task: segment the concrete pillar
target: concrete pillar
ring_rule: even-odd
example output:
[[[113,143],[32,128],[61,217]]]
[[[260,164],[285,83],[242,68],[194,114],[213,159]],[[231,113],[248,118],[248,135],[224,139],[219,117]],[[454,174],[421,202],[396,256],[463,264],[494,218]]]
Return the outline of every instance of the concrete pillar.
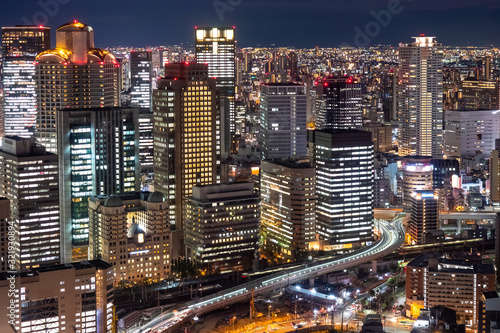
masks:
[[[310,278],[309,281],[309,288],[314,288],[315,283],[315,279],[314,278]]]
[[[458,219],[456,220],[457,226],[457,233],[460,234],[462,230],[462,222],[464,222],[460,219]]]
[[[372,274],[377,274],[377,267],[378,261],[376,260],[374,260],[370,263],[372,263]]]

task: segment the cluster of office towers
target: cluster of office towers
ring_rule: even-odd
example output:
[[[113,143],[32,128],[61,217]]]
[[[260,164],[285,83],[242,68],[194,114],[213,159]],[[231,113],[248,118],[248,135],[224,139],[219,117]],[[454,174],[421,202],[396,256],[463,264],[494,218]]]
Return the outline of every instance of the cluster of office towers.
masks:
[[[46,27],[15,27],[3,29],[4,67],[4,142],[0,158],[1,195],[10,200],[10,218],[17,231],[16,270],[32,269],[45,265],[99,258],[113,263],[115,280],[164,277],[170,272],[170,259],[182,255],[198,261],[214,270],[249,269],[249,258],[258,259],[258,244],[261,237],[265,250],[285,260],[295,260],[302,253],[312,249],[339,250],[366,245],[373,240],[374,150],[371,133],[362,131],[362,87],[354,77],[330,77],[314,82],[318,103],[317,128],[307,131],[307,92],[303,85],[295,83],[263,84],[260,88],[260,130],[262,138],[262,161],[260,169],[260,193],[253,184],[228,183],[226,163],[235,129],[235,28],[195,28],[196,63],[165,64],[165,76],[157,81],[157,90],[152,87],[151,52],[131,52],[131,107],[121,107],[121,62],[108,52],[94,46],[94,32],[90,26],[75,20],[59,27],[56,33],[56,48],[50,48],[50,29]],[[401,46],[400,91],[400,149],[406,155],[436,156],[442,154],[441,47],[430,37],[417,37],[415,43]],[[154,192],[140,192],[140,173],[153,170],[154,174]],[[135,261],[118,254],[125,249],[137,256]],[[416,78],[427,83],[415,85]]]

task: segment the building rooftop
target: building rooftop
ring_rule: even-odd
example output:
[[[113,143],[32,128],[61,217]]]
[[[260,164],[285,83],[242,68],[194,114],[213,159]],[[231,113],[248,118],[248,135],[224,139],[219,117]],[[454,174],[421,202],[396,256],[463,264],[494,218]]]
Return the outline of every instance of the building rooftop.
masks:
[[[495,274],[495,270],[493,264],[487,264],[475,263],[466,259],[461,260],[459,259],[453,259],[443,258],[440,253],[424,253],[419,256],[406,265],[409,267],[421,268],[428,267],[432,270],[432,261],[430,265],[428,261],[432,260],[436,261],[437,267],[437,271],[441,272],[458,273],[491,274]]]
[[[263,161],[266,162],[274,164],[293,169],[304,169],[313,168],[311,164],[308,162],[295,161],[279,159],[269,159]]]

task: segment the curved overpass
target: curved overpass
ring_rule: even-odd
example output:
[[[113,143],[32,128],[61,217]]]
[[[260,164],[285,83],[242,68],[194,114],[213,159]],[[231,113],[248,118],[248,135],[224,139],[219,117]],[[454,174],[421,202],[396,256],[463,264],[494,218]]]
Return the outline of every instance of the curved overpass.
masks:
[[[255,296],[311,278],[335,271],[343,270],[362,263],[383,257],[398,249],[404,241],[404,231],[400,218],[393,223],[381,223],[379,226],[382,232],[380,239],[372,245],[347,254],[333,257],[324,257],[313,263],[306,264],[251,281],[229,289],[181,305],[178,313],[165,312],[140,328],[136,328],[129,331],[134,333],[145,332],[173,332],[184,321],[195,315],[200,315],[234,303],[250,300],[252,288]]]

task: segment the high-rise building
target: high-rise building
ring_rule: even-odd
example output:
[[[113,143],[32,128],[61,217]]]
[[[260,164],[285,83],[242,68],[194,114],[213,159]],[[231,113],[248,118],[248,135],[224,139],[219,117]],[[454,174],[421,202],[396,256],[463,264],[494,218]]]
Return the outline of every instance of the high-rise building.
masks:
[[[139,133],[138,110],[133,108],[101,108],[57,111],[59,168],[60,172],[61,255],[63,262],[68,262],[87,259],[89,225],[88,210],[88,198],[93,195],[119,194],[129,192],[138,192],[140,187],[139,146]]]
[[[142,173],[147,172],[152,172],[153,170],[153,114],[150,110],[144,109],[139,109],[139,158],[140,168]]]
[[[468,111],[455,111],[445,110],[444,127],[444,153],[447,158],[455,158],[459,159],[467,157],[481,158],[485,159],[489,158],[491,151],[495,149],[495,140],[500,137],[500,111],[496,110]]]
[[[131,90],[131,106],[151,110],[152,82],[153,69],[152,66],[152,51],[132,51],[130,55]]]
[[[36,58],[36,83],[37,105],[36,137],[38,142],[45,146],[49,152],[57,152],[57,132],[56,111],[62,110],[107,107],[115,107],[120,105],[118,78],[120,68],[113,55],[104,50],[94,47],[94,32],[91,26],[75,21],[63,25],[57,29],[56,34],[57,47],[40,53]]]
[[[9,320],[4,319],[0,321],[0,332],[14,332],[97,332],[110,333],[115,332],[113,313],[114,309],[113,270],[111,265],[101,260],[92,260],[61,265],[49,265],[18,274],[11,278],[12,274],[0,273],[0,306],[13,315],[12,321],[14,325],[10,325]],[[9,296],[15,284],[15,296]],[[2,312],[6,316],[8,312]]]
[[[436,306],[445,306],[456,311],[457,315],[468,325],[475,329],[480,321],[481,308],[479,302],[484,291],[495,291],[495,270],[493,265],[477,263],[471,260],[449,259],[441,257],[434,253],[424,253],[406,265],[406,301],[405,308],[407,317],[417,318],[421,309],[427,309]]]
[[[4,197],[10,200],[11,224],[14,230],[13,236],[15,240],[11,242],[15,248],[16,270],[24,270],[38,267],[44,264],[60,263],[59,192],[58,165],[58,155],[46,152],[44,147],[35,144],[29,139],[14,137],[5,137],[0,155],[0,197]]]
[[[261,101],[260,106],[262,142],[262,154],[264,159],[303,157],[307,156],[307,97],[305,93],[305,87],[299,84],[287,83],[282,84],[266,84],[261,86]]]
[[[202,27],[195,27],[195,51],[196,61],[201,64],[208,64],[208,76],[216,79],[216,84],[221,99],[228,99],[229,103],[226,104],[226,108],[223,112],[229,120],[226,128],[222,128],[223,132],[235,133],[235,96],[236,74],[235,64],[236,60],[235,42],[235,27],[222,27],[218,28]]]
[[[309,243],[316,240],[315,226],[316,222],[316,199],[315,188],[316,170],[308,163],[282,161],[262,161],[261,166],[261,218],[262,240],[264,248],[272,253],[276,253],[277,257],[285,261],[290,260],[295,260],[309,249]]]
[[[363,125],[362,118],[363,113],[361,108],[362,98],[362,84],[356,81],[355,77],[345,77],[329,77],[317,83],[316,88],[316,94],[319,106],[317,113],[317,127],[320,129],[356,129],[361,130]]]
[[[4,99],[3,109],[5,135],[10,136],[17,136],[29,138],[34,136],[36,124],[37,109],[36,104],[36,93],[34,56],[13,56],[4,58],[3,69]]]
[[[2,124],[6,130],[6,135],[10,136],[33,137],[36,123],[35,67],[35,56],[40,53],[50,48],[50,28],[41,26],[15,26],[15,27],[2,27],[3,75],[4,99],[3,103]]]
[[[194,260],[203,268],[211,272],[217,271],[224,272],[253,269],[254,260],[258,259],[258,252],[260,209],[259,198],[254,192],[254,185],[250,182],[234,183],[199,186],[193,186],[192,195],[186,201],[185,239],[186,253],[187,258]]]
[[[111,264],[113,268],[114,284],[118,285],[121,281],[140,282],[149,279],[156,281],[162,280],[168,277],[170,272],[170,226],[168,222],[168,208],[164,203],[164,195],[158,192],[137,192],[117,195],[101,196],[92,196],[89,200],[89,258],[94,259],[101,259]]]
[[[10,200],[6,198],[0,197],[0,260],[0,272],[5,272],[9,270],[11,271],[15,270],[15,265],[11,266],[8,258],[9,252],[9,236],[14,234],[15,230],[12,225],[9,228],[9,223],[11,215],[10,212]]]
[[[35,56],[39,53],[50,48],[50,27],[38,26],[17,25],[13,27],[2,27],[2,52],[4,56]]]
[[[419,244],[423,244],[425,240],[425,234],[437,230],[439,217],[438,202],[438,196],[431,190],[429,191],[414,191],[411,196],[409,204],[410,204],[410,211],[409,236],[411,237],[411,241]]]
[[[330,249],[341,249],[364,245],[372,241],[373,233],[373,210],[374,154],[371,133],[357,130],[331,130],[317,130],[308,132],[314,164],[316,171],[316,229],[321,241],[325,240],[331,245]]]
[[[389,152],[392,148],[392,126],[378,123],[371,123],[364,126],[363,129],[372,133],[372,138],[374,145],[374,152]]]
[[[219,100],[215,84],[215,80],[208,77],[208,66],[204,64],[183,63],[165,64],[165,78],[158,80],[158,89],[153,91],[153,104],[154,172],[155,190],[164,194],[169,208],[169,220],[178,230],[182,230],[182,208],[186,197],[191,196],[193,186],[217,183],[219,178],[220,160],[221,151],[220,146],[220,119],[218,105]]]
[[[458,175],[460,169],[458,160],[450,158],[448,159],[431,159],[431,163],[433,166],[433,176],[432,174],[433,188],[436,189],[443,189],[445,185],[445,179],[453,176],[454,175]]]
[[[442,143],[443,139],[442,126],[443,126],[442,85],[443,78],[442,69],[443,50],[442,45],[436,42],[434,37],[426,37],[422,35],[414,38],[414,43],[400,44],[399,51],[400,64],[398,75],[398,107],[399,135],[399,156],[415,155],[422,156],[442,157],[443,151]]]
[[[498,110],[500,107],[500,83],[495,80],[481,80],[471,77],[472,78],[467,78],[461,82],[461,87],[462,97],[459,103],[460,109],[469,111],[480,110]]]
[[[500,203],[500,139],[495,140],[495,150],[491,151],[490,162],[490,200],[496,203]],[[500,251],[500,246],[499,249]]]
[[[430,157],[422,157],[416,156],[414,157],[409,157],[404,159],[402,164],[403,176],[403,180],[402,199],[405,210],[409,210],[411,198],[414,191],[427,190],[433,190],[433,167]]]

